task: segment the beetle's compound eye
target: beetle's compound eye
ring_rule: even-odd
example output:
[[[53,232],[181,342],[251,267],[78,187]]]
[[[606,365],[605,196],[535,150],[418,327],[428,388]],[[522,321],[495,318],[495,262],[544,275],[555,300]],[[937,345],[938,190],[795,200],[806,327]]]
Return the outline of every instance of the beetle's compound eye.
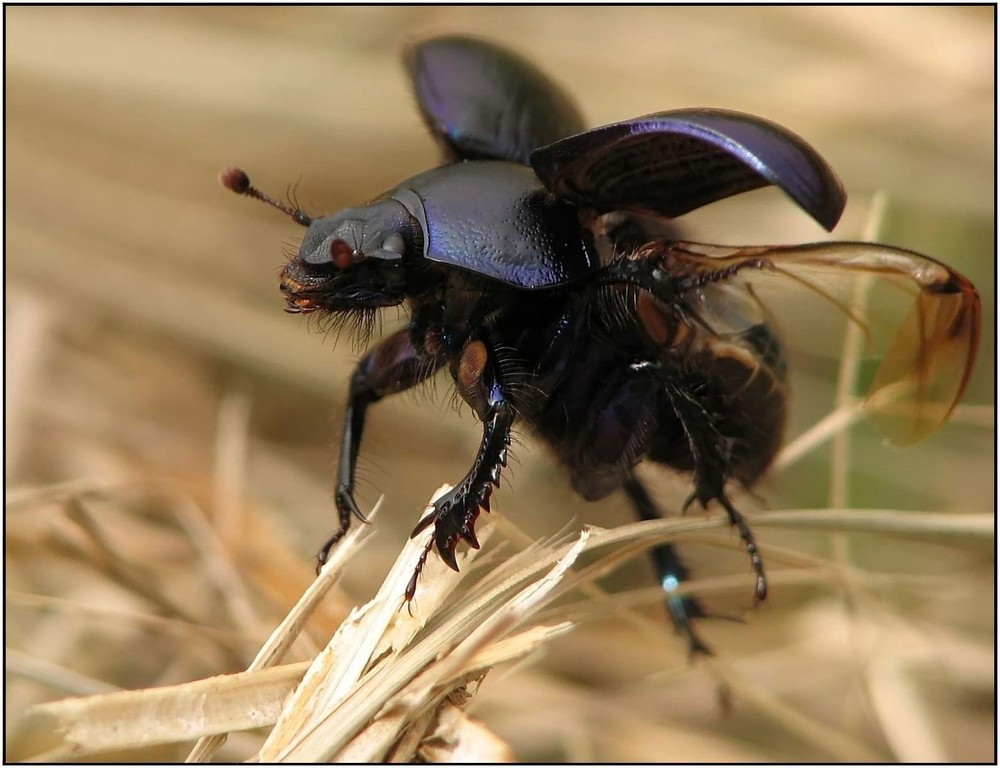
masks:
[[[382,250],[401,256],[405,250],[405,242],[401,235],[395,233],[388,236],[383,242],[381,246]]]
[[[364,256],[357,251],[348,243],[342,239],[333,239],[329,245],[331,259],[334,265],[340,269],[345,269],[361,260]]]

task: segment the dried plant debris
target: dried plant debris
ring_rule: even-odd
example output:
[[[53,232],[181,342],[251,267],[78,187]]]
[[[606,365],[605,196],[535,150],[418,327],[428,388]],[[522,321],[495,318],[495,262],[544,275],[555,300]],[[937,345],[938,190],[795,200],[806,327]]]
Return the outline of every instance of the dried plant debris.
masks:
[[[573,627],[568,621],[533,626],[530,618],[549,602],[590,535],[585,531],[574,543],[532,548],[510,558],[504,580],[482,578],[462,591],[458,589],[479,551],[470,549],[460,556],[461,572],[454,572],[434,557],[427,563],[416,601],[406,604],[401,596],[425,545],[422,536],[407,543],[374,599],[350,612],[326,646],[311,662],[272,666],[282,659],[301,629],[303,622],[358,547],[369,528],[360,528],[344,539],[297,605],[265,643],[246,672],[213,677],[184,684],[64,700],[36,706],[32,714],[57,718],[64,741],[54,754],[71,757],[202,738],[189,759],[208,760],[222,741],[203,739],[237,730],[274,726],[257,757],[262,761],[312,761],[336,759],[367,760],[411,760],[423,749],[427,756],[465,755],[496,759],[510,755],[510,750],[484,726],[464,717],[460,708],[492,666],[525,657],[549,639]],[[485,545],[493,535],[494,525],[483,525],[479,540]],[[425,632],[433,618],[441,620]]]
[[[479,533],[484,549],[460,551],[458,573],[430,557],[413,602],[404,602],[405,587],[426,544],[422,536],[407,542],[372,600],[351,610],[322,650],[314,650],[311,661],[286,661],[309,618],[373,529],[359,526],[344,539],[302,597],[258,650],[245,672],[140,690],[113,692],[40,704],[30,714],[57,720],[61,742],[51,746],[46,757],[73,758],[199,739],[188,759],[203,762],[216,756],[228,733],[269,727],[271,731],[255,755],[260,762],[495,761],[514,759],[512,749],[490,729],[464,712],[493,666],[530,658],[537,649],[575,626],[575,618],[593,618],[597,611],[572,601],[552,602],[573,590],[600,592],[594,581],[656,541],[695,531],[724,527],[724,519],[694,517],[634,524],[610,530],[594,529],[531,544],[498,561],[497,516],[488,517]],[[840,528],[935,538],[948,531],[959,540],[986,545],[992,538],[992,523],[983,516],[952,516],[809,510],[758,515],[756,525],[824,527],[839,522]],[[843,759],[874,759],[878,754],[856,744],[838,742],[837,732],[755,689],[733,668],[716,658],[705,667],[715,678],[791,730]],[[888,693],[905,685],[890,656],[873,671],[873,693],[883,707]],[[107,568],[124,585],[151,600],[149,584],[119,564]],[[829,577],[830,569],[819,560],[799,563],[818,581]],[[601,556],[584,568],[574,567],[579,554],[598,549]],[[612,612],[630,615],[626,596],[609,601]],[[116,546],[107,541],[98,554],[107,563]],[[173,602],[158,598],[163,612],[181,613]],[[646,590],[646,602],[662,599]],[[711,584],[691,583],[694,589],[711,588]],[[477,568],[479,557],[491,568]],[[70,518],[80,521],[78,508]]]

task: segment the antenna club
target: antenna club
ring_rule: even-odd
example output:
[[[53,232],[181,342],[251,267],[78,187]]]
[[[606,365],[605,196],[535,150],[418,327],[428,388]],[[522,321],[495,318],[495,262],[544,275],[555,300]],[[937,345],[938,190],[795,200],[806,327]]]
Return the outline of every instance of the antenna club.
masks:
[[[227,168],[219,174],[220,183],[228,189],[238,194],[257,199],[291,216],[296,223],[306,227],[310,226],[312,219],[302,210],[282,202],[262,192],[250,184],[249,178],[245,172],[234,166]]]
[[[234,166],[231,166],[222,171],[219,175],[219,180],[224,187],[238,194],[246,194],[252,189],[249,178],[244,171]]]

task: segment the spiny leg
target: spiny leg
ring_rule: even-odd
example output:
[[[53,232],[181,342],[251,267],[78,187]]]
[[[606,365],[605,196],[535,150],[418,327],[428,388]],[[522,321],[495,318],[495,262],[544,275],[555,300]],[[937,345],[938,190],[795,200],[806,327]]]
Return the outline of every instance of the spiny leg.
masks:
[[[661,544],[652,549],[650,553],[661,585],[667,596],[667,606],[673,623],[676,629],[687,637],[690,653],[712,655],[712,650],[701,638],[695,630],[693,623],[693,619],[705,617],[706,614],[696,597],[677,595],[678,586],[689,579],[690,573],[671,544]],[[643,520],[655,520],[662,518],[647,490],[634,473],[630,472],[624,483],[623,487],[639,518]]]
[[[677,254],[673,253],[674,243],[650,243],[648,248],[633,258],[622,258],[609,265],[600,278],[604,285],[632,285],[654,297],[669,310],[663,312],[640,294],[636,304],[637,313],[655,352],[688,323],[699,325],[703,331],[713,332],[688,303],[686,293],[708,283],[727,279],[740,270],[770,268],[770,262],[753,254],[734,262],[713,265],[710,259],[693,256],[682,249]],[[744,517],[725,496],[724,488],[731,471],[731,440],[721,433],[716,420],[703,403],[691,395],[685,383],[661,373],[661,379],[673,409],[686,435],[694,467],[696,490],[683,506],[685,510],[695,498],[705,507],[714,498],[722,505],[742,539],[756,576],[755,605],[766,599],[767,583],[761,555],[751,528]],[[680,260],[668,267],[665,263],[672,257]]]
[[[682,507],[685,511],[695,499],[704,507],[712,500],[717,500],[728,513],[731,524],[737,528],[753,567],[756,579],[754,595],[756,605],[766,598],[767,582],[761,555],[753,533],[744,517],[730,502],[724,492],[730,458],[728,454],[728,441],[720,434],[710,415],[703,406],[686,391],[683,385],[668,383],[666,389],[672,407],[677,416],[686,435],[694,464],[695,490]]]
[[[474,526],[481,509],[489,510],[489,503],[494,487],[499,487],[501,469],[507,464],[511,429],[515,416],[514,408],[504,392],[495,360],[483,342],[477,340],[469,343],[464,349],[455,372],[459,391],[483,420],[483,435],[474,463],[464,478],[450,491],[435,501],[430,512],[418,523],[411,535],[416,536],[432,524],[434,528],[433,541],[442,560],[455,571],[459,570],[455,554],[459,539],[478,549]],[[416,585],[416,580],[426,560],[426,551],[419,561],[405,597],[411,601]]]
[[[405,590],[404,597],[408,607],[412,601],[415,595],[419,577],[422,572],[428,557],[435,543],[435,537],[431,536],[423,549]]]
[[[727,512],[731,523],[737,530],[748,554],[756,576],[755,593],[755,606],[767,598],[767,581],[763,565],[763,560],[758,547],[755,536],[746,519],[731,503],[725,495],[721,492],[712,497],[719,502]],[[685,511],[697,498],[697,493],[690,496],[686,501],[683,508]]]
[[[323,566],[332,548],[343,538],[349,528],[352,516],[367,523],[354,498],[355,473],[368,406],[388,395],[408,389],[425,380],[442,366],[443,360],[428,354],[414,343],[412,327],[408,327],[394,333],[368,352],[358,364],[351,378],[349,398],[345,417],[338,468],[335,501],[339,519],[339,527],[322,546],[317,555],[318,565]]]

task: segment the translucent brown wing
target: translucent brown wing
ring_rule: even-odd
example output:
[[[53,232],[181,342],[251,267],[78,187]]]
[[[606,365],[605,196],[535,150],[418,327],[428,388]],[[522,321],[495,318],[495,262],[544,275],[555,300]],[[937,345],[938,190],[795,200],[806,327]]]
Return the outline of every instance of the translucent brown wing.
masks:
[[[975,287],[964,276],[936,260],[911,251],[875,244],[855,242],[768,247],[734,247],[678,242],[648,244],[636,257],[658,259],[673,284],[681,308],[710,335],[737,341],[765,323],[775,329],[783,342],[822,356],[838,356],[842,348],[842,329],[830,319],[840,317],[864,331],[866,356],[877,361],[864,404],[885,436],[899,445],[922,440],[945,421],[961,397],[971,375],[980,336],[981,306]],[[760,358],[758,347],[743,345]]]

